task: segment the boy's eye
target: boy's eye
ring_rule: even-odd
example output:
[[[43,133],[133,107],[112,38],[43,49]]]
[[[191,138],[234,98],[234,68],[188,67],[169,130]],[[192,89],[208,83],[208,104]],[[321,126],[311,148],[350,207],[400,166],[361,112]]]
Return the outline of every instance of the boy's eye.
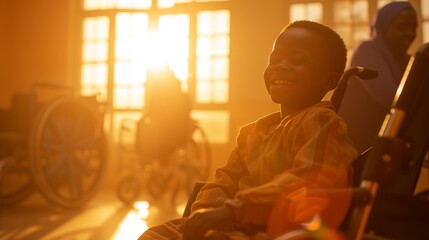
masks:
[[[295,56],[291,58],[291,62],[294,64],[303,64],[307,62],[307,59],[303,56]]]

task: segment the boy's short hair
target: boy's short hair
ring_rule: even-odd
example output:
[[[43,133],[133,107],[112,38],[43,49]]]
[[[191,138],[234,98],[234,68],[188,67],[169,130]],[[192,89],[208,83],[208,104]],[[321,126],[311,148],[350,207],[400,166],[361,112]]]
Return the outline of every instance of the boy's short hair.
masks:
[[[331,54],[329,54],[330,59],[329,63],[330,63],[333,70],[341,74],[344,72],[345,67],[347,59],[347,50],[345,44],[343,40],[339,35],[339,34],[332,29],[324,25],[319,23],[306,20],[299,20],[293,22],[289,24],[284,28],[282,32],[290,28],[294,27],[298,27],[307,29],[315,33],[320,36],[325,43],[328,50]]]

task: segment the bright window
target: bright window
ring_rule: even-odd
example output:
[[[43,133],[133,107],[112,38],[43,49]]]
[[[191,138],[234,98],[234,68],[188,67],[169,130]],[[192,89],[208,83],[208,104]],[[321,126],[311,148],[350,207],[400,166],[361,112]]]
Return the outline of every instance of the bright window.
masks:
[[[323,18],[323,7],[322,3],[318,2],[313,2],[315,3],[302,3],[292,4],[290,8],[290,21],[303,20],[303,19],[318,22],[322,22]]]
[[[200,103],[226,103],[229,99],[229,31],[229,11],[220,10],[222,11],[203,11],[198,14],[197,41],[197,48],[196,85],[196,101]]]
[[[144,57],[147,56],[144,46],[147,40],[148,32],[148,18],[147,14],[141,13],[120,13],[116,15],[115,40],[115,51],[114,80],[113,107],[118,108],[131,108],[142,109],[144,102],[144,83],[146,79],[146,62],[149,60]]]
[[[152,0],[85,0],[84,2],[84,6],[83,6],[85,10],[90,10],[109,9],[131,9],[147,9],[151,8],[152,2]]]
[[[167,64],[182,83],[182,89],[189,94],[194,104],[200,106],[193,113],[203,127],[214,127],[214,129],[204,129],[210,139],[217,143],[224,143],[228,142],[229,122],[229,113],[225,105],[229,100],[229,62],[230,14],[229,10],[211,10],[201,2],[227,2],[226,0],[83,0],[83,7],[85,14],[83,21],[83,36],[81,78],[81,92],[85,95],[100,94],[112,107],[109,125],[114,143],[118,141],[122,122],[126,119],[137,119],[145,107],[147,78],[149,68],[155,67],[159,64]],[[188,12],[186,10],[175,11],[174,7],[179,4],[192,6]],[[200,11],[196,7],[202,6]],[[195,39],[190,39],[191,34]]]
[[[81,92],[83,95],[98,94],[103,99],[107,99],[107,75],[108,69],[107,63],[108,57],[108,45],[109,19],[106,17],[93,17],[84,19],[83,30],[83,47],[82,58],[81,81],[82,85]]]
[[[429,42],[429,0],[421,0],[421,8],[423,21],[422,25],[423,33],[423,42],[425,43]]]
[[[367,39],[369,36],[369,25],[368,6],[368,2],[365,0],[359,0],[355,1],[336,1],[334,4],[334,28],[342,37],[348,47],[350,48],[364,39]]]

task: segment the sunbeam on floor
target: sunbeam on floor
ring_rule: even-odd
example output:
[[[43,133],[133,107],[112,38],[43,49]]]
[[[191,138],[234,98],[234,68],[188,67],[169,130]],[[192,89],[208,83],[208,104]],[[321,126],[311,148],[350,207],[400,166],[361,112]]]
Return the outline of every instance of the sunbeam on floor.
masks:
[[[141,197],[131,206],[127,206],[118,200],[113,192],[101,192],[85,206],[79,209],[63,209],[49,205],[37,193],[29,199],[22,203],[10,206],[0,208],[0,240],[31,240],[35,239],[48,240],[97,240],[102,239],[109,240],[124,240],[137,239],[147,228],[181,216],[183,212],[186,201],[179,204],[173,204],[169,201],[167,196],[155,198],[151,197]]]

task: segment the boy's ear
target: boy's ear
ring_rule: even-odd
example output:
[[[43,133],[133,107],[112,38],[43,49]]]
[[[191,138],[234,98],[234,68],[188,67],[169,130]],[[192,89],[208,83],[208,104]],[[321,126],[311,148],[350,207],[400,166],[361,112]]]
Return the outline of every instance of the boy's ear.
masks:
[[[328,91],[335,89],[338,84],[341,77],[341,74],[340,74],[336,72],[332,72],[332,73],[328,75],[327,85],[326,86]]]

